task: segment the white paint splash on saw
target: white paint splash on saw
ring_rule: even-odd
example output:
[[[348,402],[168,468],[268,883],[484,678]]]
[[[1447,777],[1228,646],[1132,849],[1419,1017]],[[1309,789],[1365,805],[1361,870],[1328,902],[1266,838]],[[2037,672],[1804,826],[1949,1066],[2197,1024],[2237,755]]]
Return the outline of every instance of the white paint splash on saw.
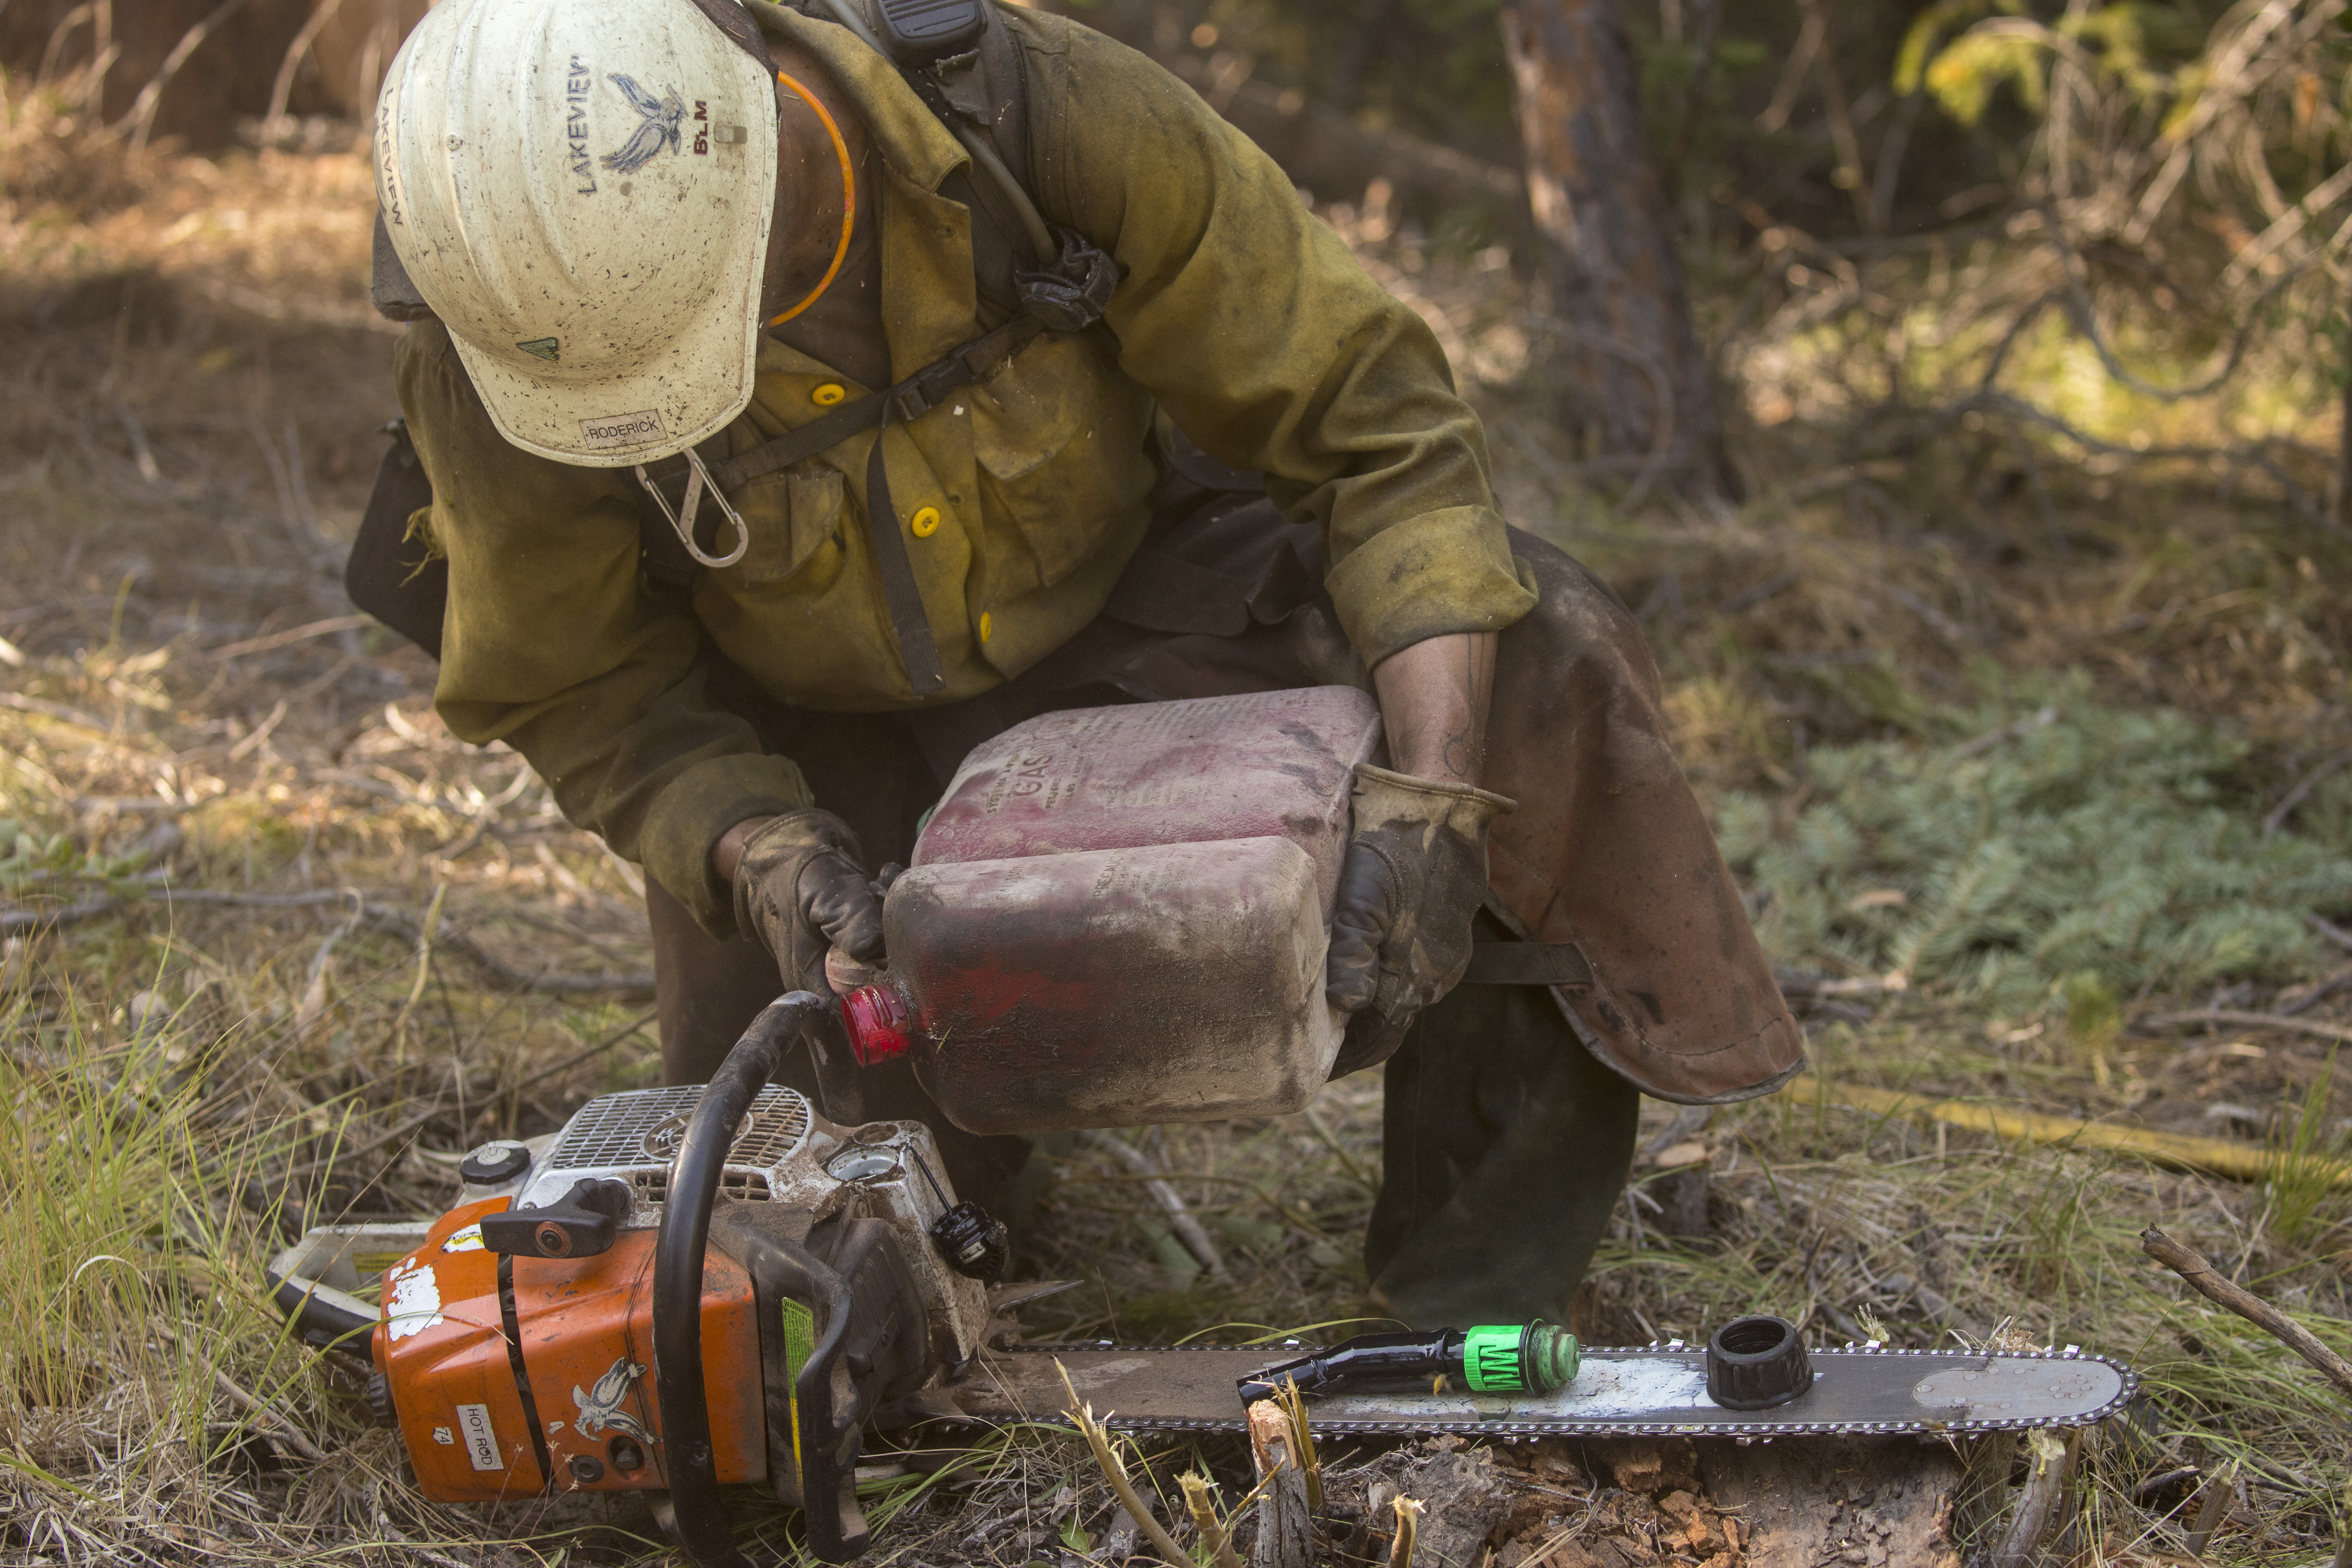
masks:
[[[419,1266],[413,1258],[394,1266],[386,1275],[388,1289],[384,1308],[388,1336],[394,1341],[422,1332],[446,1321],[440,1310],[442,1303],[434,1269],[430,1265]]]

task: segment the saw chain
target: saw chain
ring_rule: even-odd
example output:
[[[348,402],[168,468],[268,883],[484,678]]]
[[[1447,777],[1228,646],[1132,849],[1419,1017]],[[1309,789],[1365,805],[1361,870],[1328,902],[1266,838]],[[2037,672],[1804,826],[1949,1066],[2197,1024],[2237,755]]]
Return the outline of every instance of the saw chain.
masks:
[[[1707,1398],[1705,1349],[1675,1342],[1645,1347],[1586,1349],[1574,1380],[1553,1394],[1478,1394],[1450,1386],[1423,1394],[1346,1394],[1307,1400],[1307,1415],[1318,1433],[1381,1435],[1729,1436],[1745,1441],[1789,1436],[1977,1434],[2095,1424],[2126,1406],[2137,1392],[2137,1374],[2121,1363],[2073,1347],[2042,1352],[1910,1351],[1865,1346],[1811,1352],[1814,1382],[1790,1403],[1760,1410],[1723,1409]],[[978,1419],[1058,1420],[1067,1401],[1057,1365],[1109,1427],[1135,1430],[1244,1431],[1246,1422],[1236,1383],[1304,1348],[1128,1348],[1087,1342],[1027,1345],[987,1352],[953,1392],[958,1406]]]

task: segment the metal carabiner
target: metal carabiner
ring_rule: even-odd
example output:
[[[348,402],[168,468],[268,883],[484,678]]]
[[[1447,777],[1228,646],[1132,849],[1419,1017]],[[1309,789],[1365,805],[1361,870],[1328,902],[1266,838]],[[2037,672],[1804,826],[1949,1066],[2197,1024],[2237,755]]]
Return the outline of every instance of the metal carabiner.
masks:
[[[748,551],[749,531],[743,519],[730,503],[695,450],[689,447],[683,454],[688,463],[688,478],[679,510],[674,510],[658,487],[650,479],[644,465],[635,466],[635,475],[668,521],[690,556],[704,567],[723,568],[737,563]],[[692,536],[701,493],[706,485],[728,522],[732,525],[738,540],[731,552],[721,558],[705,553]]]

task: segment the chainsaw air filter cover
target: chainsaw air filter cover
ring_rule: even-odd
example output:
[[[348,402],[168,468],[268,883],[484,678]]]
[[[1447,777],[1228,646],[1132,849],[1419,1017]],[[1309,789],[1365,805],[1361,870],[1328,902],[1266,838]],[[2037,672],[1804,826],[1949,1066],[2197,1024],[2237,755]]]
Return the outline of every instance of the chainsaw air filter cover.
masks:
[[[1796,1326],[1776,1316],[1758,1315],[1737,1319],[1717,1331],[1709,1342],[1706,1354],[1707,1394],[1717,1405],[1727,1409],[1748,1410],[1774,1407],[1792,1401],[1811,1388],[1814,1377],[1809,1356]]]

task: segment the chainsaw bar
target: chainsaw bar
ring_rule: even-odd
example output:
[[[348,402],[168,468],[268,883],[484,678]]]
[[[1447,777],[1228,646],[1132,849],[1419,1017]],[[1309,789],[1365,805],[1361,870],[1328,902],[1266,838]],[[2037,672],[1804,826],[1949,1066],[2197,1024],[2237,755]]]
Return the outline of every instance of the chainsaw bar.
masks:
[[[1307,1411],[1316,1431],[1333,1434],[1549,1436],[1725,1436],[1746,1439],[1801,1435],[1969,1434],[2091,1425],[2121,1409],[2137,1393],[2137,1375],[2122,1363],[2075,1349],[2034,1352],[1982,1352],[1857,1348],[1811,1352],[1814,1381],[1805,1393],[1785,1405],[1759,1411],[1716,1406],[1706,1394],[1706,1351],[1674,1342],[1658,1347],[1587,1349],[1575,1380],[1554,1394],[1475,1394],[1452,1388],[1426,1394],[1348,1394],[1309,1399]],[[957,1405],[977,1419],[1058,1420],[1066,1403],[1057,1363],[1079,1394],[1112,1427],[1139,1430],[1244,1430],[1236,1382],[1306,1348],[1129,1348],[1087,1343],[1021,1346],[987,1352],[968,1380],[953,1386]]]

